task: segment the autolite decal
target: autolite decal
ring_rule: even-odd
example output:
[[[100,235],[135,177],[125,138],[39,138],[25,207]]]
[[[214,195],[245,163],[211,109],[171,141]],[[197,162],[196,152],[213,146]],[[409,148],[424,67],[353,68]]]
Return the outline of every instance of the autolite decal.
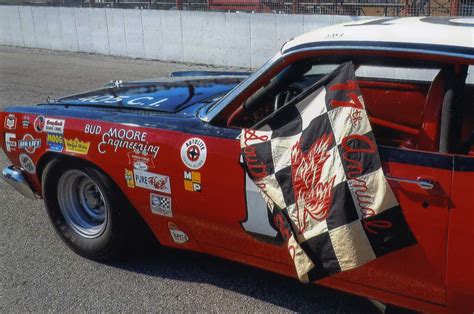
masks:
[[[32,135],[28,134],[26,134],[23,138],[23,139],[18,141],[18,146],[20,149],[24,149],[27,152],[31,154],[33,154],[37,148],[41,147],[41,139],[35,139]]]
[[[68,152],[80,154],[85,155],[87,155],[89,150],[90,144],[90,142],[86,142],[82,141],[77,138],[73,139],[75,140],[64,139],[65,147],[65,151]]]
[[[136,187],[141,187],[147,189],[166,193],[171,194],[170,180],[168,176],[152,173],[145,171],[134,169],[134,179]]]

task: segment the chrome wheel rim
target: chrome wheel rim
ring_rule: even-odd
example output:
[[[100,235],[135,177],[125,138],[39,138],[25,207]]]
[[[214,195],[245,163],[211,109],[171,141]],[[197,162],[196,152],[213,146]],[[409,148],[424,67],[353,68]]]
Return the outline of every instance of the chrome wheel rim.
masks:
[[[89,238],[96,238],[102,234],[107,224],[109,211],[102,192],[97,184],[86,174],[79,170],[68,170],[61,175],[58,184],[58,201],[60,209],[67,223],[75,232],[84,237]]]

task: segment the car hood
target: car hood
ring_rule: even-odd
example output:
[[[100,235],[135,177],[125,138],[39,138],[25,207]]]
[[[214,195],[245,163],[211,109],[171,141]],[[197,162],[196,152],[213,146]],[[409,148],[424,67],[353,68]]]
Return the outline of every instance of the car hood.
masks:
[[[108,85],[104,88],[65,97],[49,103],[51,105],[61,105],[105,108],[138,109],[175,113],[199,102],[211,102],[221,97],[244,79],[243,75],[238,77],[217,77],[195,78],[184,78],[150,82],[114,82]]]

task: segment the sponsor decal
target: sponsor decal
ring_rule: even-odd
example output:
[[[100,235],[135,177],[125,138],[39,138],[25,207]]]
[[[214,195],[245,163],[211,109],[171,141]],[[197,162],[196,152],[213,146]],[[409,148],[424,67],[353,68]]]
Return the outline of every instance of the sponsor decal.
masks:
[[[64,139],[62,135],[48,134],[47,135],[47,143],[49,147],[50,150],[53,151],[62,152],[64,144],[63,145]]]
[[[184,171],[184,189],[188,191],[201,192],[201,175],[199,172],[191,171]]]
[[[16,136],[16,134],[12,133],[5,133],[5,141],[6,151],[9,152],[15,151],[17,147]]]
[[[169,217],[173,217],[172,212],[172,202],[171,197],[168,196],[155,194],[151,193],[150,196],[150,206],[152,213],[163,216]]]
[[[64,132],[65,120],[60,119],[46,118],[44,124],[44,126],[43,131],[48,133],[51,134],[58,134],[62,135]]]
[[[31,123],[30,118],[30,116],[23,116],[22,121],[22,126],[24,129],[28,129]]]
[[[12,114],[10,114],[5,117],[4,126],[7,129],[12,130],[16,129],[17,122],[17,118]]]
[[[150,154],[155,158],[156,158],[160,147],[158,146],[149,144],[147,140],[148,134],[147,132],[121,128],[115,128],[113,127],[108,129],[105,133],[102,133],[102,138],[97,147],[100,154],[104,154],[111,150],[117,152],[121,149],[125,149],[125,150]],[[85,129],[85,133],[91,134],[94,133],[96,134],[101,132],[101,126],[86,125]]]
[[[205,142],[199,138],[190,138],[182,145],[181,150],[181,158],[184,164],[189,168],[195,170],[200,169],[205,163],[207,156],[207,150]]]
[[[20,154],[19,159],[21,166],[25,171],[31,174],[35,174],[36,170],[36,168],[30,156],[26,154]]]
[[[168,227],[172,238],[175,243],[182,244],[188,242],[189,240],[188,236],[181,230],[179,228],[176,224],[172,222],[168,222]]]
[[[32,154],[34,153],[37,148],[41,147],[41,139],[35,139],[32,135],[28,134],[24,135],[23,139],[18,141],[18,148],[26,150],[27,153]]]
[[[45,120],[44,116],[40,116],[36,117],[33,124],[34,126],[35,131],[39,133],[43,132],[45,125]]]
[[[134,176],[132,171],[127,169],[125,169],[125,174],[124,174],[128,189],[129,188],[135,188]]]
[[[171,194],[170,180],[168,176],[152,173],[145,171],[134,169],[134,178],[136,187],[141,187],[147,189],[166,193]]]
[[[141,170],[145,170],[145,171],[151,168],[155,168],[155,165],[153,159],[150,154],[146,151],[141,152],[139,151],[128,152],[129,165],[133,165],[134,169]]]
[[[65,137],[64,141],[65,147],[65,151],[67,152],[76,153],[78,154],[87,155],[89,150],[90,144],[90,142],[86,142],[82,141],[77,138],[73,140],[67,139]]]

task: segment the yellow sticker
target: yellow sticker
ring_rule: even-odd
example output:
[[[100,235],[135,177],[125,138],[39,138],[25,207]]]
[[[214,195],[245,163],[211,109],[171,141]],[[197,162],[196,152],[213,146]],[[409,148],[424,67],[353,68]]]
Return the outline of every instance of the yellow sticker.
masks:
[[[125,169],[125,178],[127,185],[127,187],[131,188],[135,188],[135,185],[133,176],[133,172],[131,170]]]
[[[190,171],[184,171],[184,186],[187,191],[201,192],[201,174],[200,172]]]
[[[80,154],[87,155],[90,146],[90,142],[86,142],[82,141],[77,138],[73,139],[75,140],[65,139],[64,138],[66,152],[70,152]]]

